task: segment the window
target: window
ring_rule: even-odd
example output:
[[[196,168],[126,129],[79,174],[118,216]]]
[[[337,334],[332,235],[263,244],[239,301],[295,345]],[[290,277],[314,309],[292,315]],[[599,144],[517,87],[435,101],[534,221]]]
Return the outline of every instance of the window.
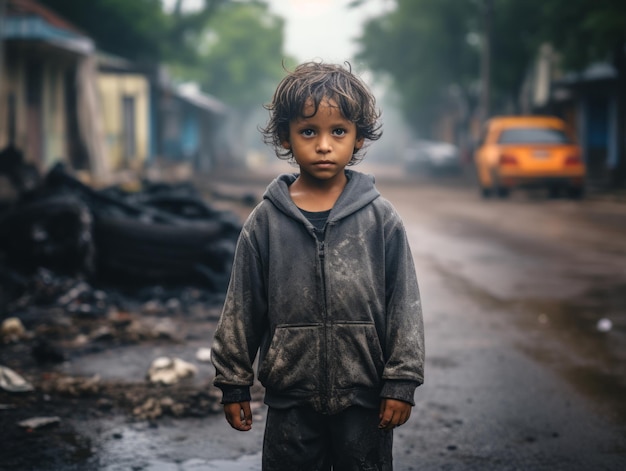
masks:
[[[124,157],[128,162],[136,155],[136,140],[135,125],[136,121],[135,116],[135,98],[132,96],[124,96],[122,105],[123,119],[123,141]]]
[[[567,144],[572,142],[563,131],[556,129],[535,127],[537,128],[515,128],[502,131],[498,139],[498,144]]]

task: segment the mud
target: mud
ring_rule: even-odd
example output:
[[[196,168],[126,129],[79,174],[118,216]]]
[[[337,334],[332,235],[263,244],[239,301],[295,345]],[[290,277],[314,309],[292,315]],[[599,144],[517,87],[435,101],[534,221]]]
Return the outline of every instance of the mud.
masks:
[[[117,311],[101,318],[83,319],[40,308],[29,313],[26,328],[37,337],[0,345],[0,363],[19,373],[35,387],[35,392],[18,394],[0,390],[0,442],[2,446],[0,469],[23,470],[124,469],[172,469],[169,464],[178,463],[185,469],[227,469],[210,467],[209,462],[219,457],[237,459],[242,453],[238,446],[235,456],[224,454],[219,442],[207,447],[207,433],[219,435],[225,428],[218,390],[210,386],[213,367],[195,358],[198,349],[209,346],[221,305],[197,303],[189,310],[173,313],[167,310],[146,314],[140,305],[133,306],[121,316]],[[193,363],[199,371],[196,375],[169,386],[148,383],[146,374],[152,360],[162,356],[178,357]],[[46,338],[58,351],[62,351],[65,361],[52,365],[38,363],[31,350],[37,338]],[[61,418],[60,424],[33,430],[20,428],[17,423],[26,418],[56,416]],[[165,323],[174,325],[174,329],[158,331],[155,326]],[[253,392],[257,402],[262,396],[258,386]],[[91,334],[100,331],[108,334],[94,338]],[[76,341],[81,335],[91,340]],[[191,455],[197,462],[187,462]],[[254,410],[262,409],[258,401]]]

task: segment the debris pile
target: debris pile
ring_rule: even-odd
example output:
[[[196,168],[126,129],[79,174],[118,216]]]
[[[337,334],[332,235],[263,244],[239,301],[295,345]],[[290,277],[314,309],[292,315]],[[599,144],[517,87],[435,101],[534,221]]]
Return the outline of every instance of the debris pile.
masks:
[[[153,420],[165,414],[177,417],[206,415],[220,409],[217,393],[191,380],[197,373],[197,365],[168,353],[147,362],[145,375],[121,380],[103,379],[102,375],[72,376],[63,367],[86,355],[116,355],[115,349],[146,343],[166,350],[168,345],[178,346],[178,354],[188,341],[209,342],[209,334],[218,316],[230,273],[230,268],[241,223],[238,215],[215,209],[203,200],[199,192],[189,183],[173,184],[144,182],[132,189],[116,186],[96,190],[84,184],[59,165],[10,204],[0,208],[0,347],[2,354],[0,365],[0,406],[21,416],[37,402],[83,399],[94,403],[96,410],[122,409],[136,418]],[[57,424],[57,415],[35,414],[34,421],[20,421],[19,426],[30,430]],[[194,346],[186,359],[200,363],[209,361],[211,350]]]
[[[194,375],[197,373],[197,369],[194,365],[179,358],[159,357],[153,361],[148,371],[147,378],[151,383],[168,385],[177,383],[180,379]]]
[[[85,185],[70,174],[59,164],[51,169],[38,187],[24,195],[0,214],[0,251],[4,258],[2,278],[16,282],[43,267],[58,274],[128,282],[139,284],[154,282],[199,280],[216,290],[222,290],[227,282],[237,237],[241,228],[240,220],[233,213],[216,210],[203,200],[200,194],[190,183],[168,184],[145,181],[131,191],[119,185],[97,190]]]
[[[0,365],[0,388],[9,392],[28,392],[33,391],[33,386],[29,383],[22,377],[14,371],[9,368]]]

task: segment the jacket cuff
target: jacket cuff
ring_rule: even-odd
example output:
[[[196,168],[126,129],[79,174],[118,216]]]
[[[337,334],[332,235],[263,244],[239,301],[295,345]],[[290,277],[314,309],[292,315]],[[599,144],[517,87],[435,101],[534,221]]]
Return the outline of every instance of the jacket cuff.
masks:
[[[420,383],[414,381],[402,380],[386,380],[379,397],[398,400],[406,402],[413,406],[415,405],[414,396],[415,389],[419,386]]]
[[[235,386],[217,385],[222,391],[222,399],[221,404],[237,403],[251,401],[250,387],[244,386]]]

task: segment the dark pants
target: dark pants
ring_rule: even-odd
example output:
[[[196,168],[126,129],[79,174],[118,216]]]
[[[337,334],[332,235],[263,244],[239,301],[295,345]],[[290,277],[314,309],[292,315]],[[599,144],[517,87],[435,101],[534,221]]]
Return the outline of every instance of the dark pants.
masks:
[[[262,471],[363,471],[392,471],[392,432],[378,429],[378,410],[353,406],[337,414],[325,415],[317,413],[310,408],[300,407],[284,409],[269,408],[267,416],[263,448]]]

